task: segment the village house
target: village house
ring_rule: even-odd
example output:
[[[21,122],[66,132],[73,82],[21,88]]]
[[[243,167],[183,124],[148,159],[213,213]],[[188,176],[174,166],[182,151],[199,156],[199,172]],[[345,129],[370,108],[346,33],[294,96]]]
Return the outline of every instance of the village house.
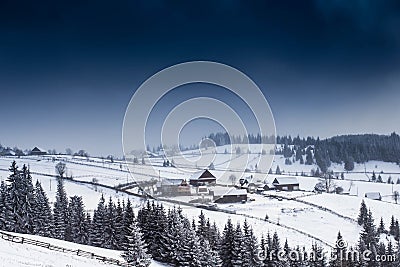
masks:
[[[216,183],[216,177],[208,170],[204,170],[197,172],[193,173],[189,180],[190,185],[195,186],[201,186],[205,185],[214,184]]]
[[[34,147],[31,151],[31,153],[29,154],[34,155],[46,155],[47,153],[46,151],[37,147]]]
[[[276,190],[289,191],[294,191],[299,190],[299,183],[296,177],[293,177],[287,176],[285,177],[276,177],[273,181],[272,183]]]

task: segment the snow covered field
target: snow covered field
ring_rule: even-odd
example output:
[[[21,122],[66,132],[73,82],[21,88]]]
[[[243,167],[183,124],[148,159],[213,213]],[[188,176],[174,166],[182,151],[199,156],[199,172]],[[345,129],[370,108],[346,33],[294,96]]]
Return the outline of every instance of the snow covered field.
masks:
[[[309,247],[316,240],[321,240],[325,249],[334,244],[338,230],[351,245],[357,243],[361,229],[354,220],[350,220],[342,217],[357,218],[360,204],[363,199],[372,212],[377,224],[381,216],[388,227],[392,215],[400,219],[400,211],[399,207],[392,198],[392,191],[400,191],[400,185],[396,184],[376,183],[368,182],[368,176],[365,172],[373,172],[381,175],[384,181],[390,176],[395,182],[400,176],[400,167],[394,163],[374,162],[368,162],[364,164],[355,164],[354,173],[345,173],[342,165],[334,164],[329,168],[336,173],[344,172],[345,180],[337,179],[331,180],[336,186],[340,186],[350,195],[322,194],[312,194],[315,184],[323,180],[319,178],[297,176],[302,191],[292,192],[281,192],[269,191],[268,194],[285,197],[281,200],[253,194],[248,197],[256,200],[241,204],[218,204],[218,208],[237,213],[233,214],[208,210],[202,210],[211,221],[215,221],[221,230],[229,217],[234,223],[248,220],[258,237],[269,232],[277,231],[280,237],[287,240],[292,247],[297,245]],[[130,164],[130,168],[133,172],[132,177],[125,163],[117,161],[113,162],[97,158],[84,158],[67,156],[23,157],[19,158],[7,157],[0,158],[0,180],[5,180],[8,175],[8,169],[13,159],[21,168],[23,164],[28,165],[33,173],[33,181],[39,180],[49,197],[50,201],[54,201],[56,185],[56,179],[46,175],[55,175],[55,166],[60,160],[67,164],[67,176],[72,176],[74,180],[91,181],[95,179],[100,183],[112,186],[134,181],[137,177],[149,179],[170,178],[179,178],[188,179],[193,172],[206,167],[212,162],[216,170],[211,172],[217,177],[217,182],[223,184],[232,184],[223,178],[233,174],[238,178],[253,176],[255,181],[271,183],[277,175],[268,175],[270,155],[268,149],[265,155],[253,152],[258,150],[257,145],[252,145],[250,153],[235,154],[235,147],[226,146],[200,151],[185,151],[183,155],[171,157],[176,167],[162,167],[164,159],[160,157],[151,158],[152,165]],[[126,193],[116,193],[114,190],[79,184],[66,180],[65,185],[68,196],[77,195],[82,195],[86,209],[91,211],[96,207],[101,194],[112,198],[127,199]],[[285,165],[285,160],[282,155],[277,155],[272,163],[272,171],[279,165],[282,171],[292,174],[309,173],[312,169],[316,169],[317,165],[303,165],[296,162],[290,165]],[[196,219],[201,210],[197,208],[183,205],[182,210],[191,218]],[[380,192],[383,201],[370,200],[363,197],[368,192]],[[135,207],[139,207],[144,202],[140,198],[130,197]],[[171,207],[175,204],[165,203],[166,207]],[[239,171],[244,168],[248,168],[246,172]],[[328,209],[328,211],[317,207],[315,205]],[[270,221],[264,220],[267,214]],[[289,200],[293,198],[303,201]],[[200,157],[201,161],[195,162]],[[255,171],[256,163],[258,172]]]

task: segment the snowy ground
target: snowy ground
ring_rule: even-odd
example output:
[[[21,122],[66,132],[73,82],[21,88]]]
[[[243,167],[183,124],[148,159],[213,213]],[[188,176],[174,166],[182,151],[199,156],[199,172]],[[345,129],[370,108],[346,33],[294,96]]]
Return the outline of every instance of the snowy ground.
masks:
[[[57,267],[63,266],[70,267],[78,267],[115,266],[115,265],[103,263],[97,260],[52,250],[28,244],[23,244],[11,242],[0,238],[0,266],[9,267],[9,266],[18,267],[36,266]],[[36,236],[11,233],[12,235],[19,236],[47,243],[64,248],[76,250],[79,249],[88,252],[94,253],[98,255],[123,261],[120,255],[121,251],[117,251],[87,246],[54,239]],[[156,262],[151,263],[151,267],[166,266]]]

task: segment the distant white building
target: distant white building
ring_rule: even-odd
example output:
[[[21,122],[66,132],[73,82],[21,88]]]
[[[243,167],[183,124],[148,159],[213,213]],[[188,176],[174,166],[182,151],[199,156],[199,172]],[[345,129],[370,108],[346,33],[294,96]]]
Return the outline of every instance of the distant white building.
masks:
[[[382,199],[381,194],[378,192],[367,192],[366,194],[365,192],[365,197],[369,199],[377,200],[381,201]]]

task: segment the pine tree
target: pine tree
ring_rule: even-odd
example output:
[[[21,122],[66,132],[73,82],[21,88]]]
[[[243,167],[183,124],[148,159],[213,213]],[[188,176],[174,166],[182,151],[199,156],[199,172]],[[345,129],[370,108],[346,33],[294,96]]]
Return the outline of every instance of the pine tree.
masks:
[[[190,226],[190,222],[185,218],[179,216],[178,218],[175,229],[176,234],[177,238],[182,241],[175,244],[175,256],[172,263],[176,266],[185,266],[190,267],[201,266],[200,263],[201,259],[200,254],[201,254],[200,243],[199,239],[194,231]]]
[[[173,242],[179,242],[176,236],[176,232],[172,229],[176,228],[174,224],[179,219],[177,210],[173,212],[169,209],[167,218],[164,208],[162,205],[155,204],[153,200],[152,204],[148,201],[144,207],[139,210],[137,220],[145,241],[147,250],[151,253],[153,258],[161,261],[168,262],[172,259],[173,247]],[[175,241],[171,240],[175,238]]]
[[[309,146],[306,150],[306,160],[305,164],[308,165],[312,165],[314,163],[312,154],[311,152],[312,148]]]
[[[26,233],[33,233],[34,213],[35,202],[34,195],[34,189],[31,176],[30,171],[26,166],[27,165],[23,165],[22,171],[21,176],[22,174],[22,180],[21,178],[22,183],[23,197],[23,206],[22,208],[24,215],[23,219],[22,217],[22,222],[21,224],[25,226],[25,229]]]
[[[377,231],[378,231],[379,234],[383,234],[386,233],[385,226],[383,220],[383,218],[381,217],[379,226]]]
[[[162,224],[167,224],[163,231],[159,235],[159,244],[156,250],[152,250],[153,258],[161,261],[166,262],[173,264],[177,261],[177,252],[176,250],[180,241],[179,236],[177,232],[177,226],[179,218],[175,210],[168,209],[168,214],[165,222],[163,218]],[[147,221],[144,225],[142,221],[142,225],[146,226],[145,230],[141,229],[147,234],[149,233],[147,231],[151,228]],[[140,215],[142,217],[150,215],[144,213]],[[150,238],[148,242],[154,241]],[[138,213],[138,218],[140,218],[139,215]]]
[[[243,266],[244,262],[244,256],[242,251],[243,243],[243,235],[240,224],[238,223],[235,230],[234,231],[233,239],[232,256],[232,262],[231,260],[232,266]]]
[[[57,178],[57,185],[56,200],[54,206],[53,212],[54,222],[54,238],[65,240],[68,238],[67,235],[67,228],[68,206],[68,201],[63,182],[62,178]]]
[[[131,203],[130,199],[128,197],[127,203],[125,206],[123,201],[123,227],[122,232],[123,236],[123,240],[121,244],[124,248],[125,244],[128,244],[128,240],[127,240],[126,236],[128,236],[130,230],[130,226],[134,220],[135,218],[135,217]]]
[[[344,165],[344,169],[347,171],[352,171],[354,168],[354,158],[351,156],[350,156],[345,160]]]
[[[379,240],[378,236],[372,215],[371,211],[369,211],[367,218],[364,222],[363,225],[363,230],[361,233],[361,237],[363,240],[367,248],[368,249],[372,250],[372,248],[376,249],[377,248],[378,240]]]
[[[253,231],[247,221],[248,220],[245,220],[243,226],[243,252],[244,250],[243,258],[243,262],[242,266],[246,266],[250,267],[257,266],[261,266],[261,264],[258,255],[258,249],[257,240],[253,233]]]
[[[400,230],[399,229],[399,225],[398,220],[395,219],[393,215],[391,218],[391,222],[389,228],[389,234],[395,238],[395,240],[399,240],[399,234]]]
[[[117,230],[115,226],[116,220],[116,209],[115,205],[112,200],[111,196],[110,196],[106,210],[104,225],[105,240],[104,241],[104,248],[112,249],[116,249],[117,245],[118,247],[117,240]]]
[[[82,228],[82,239],[85,244],[90,245],[91,243],[90,236],[91,238],[92,232],[92,222],[90,214],[87,211],[85,218]]]
[[[221,238],[219,230],[215,222],[211,225],[209,221],[210,220],[207,220],[207,224],[209,229],[209,240],[208,238],[211,247],[214,251],[218,251],[219,249],[219,245]]]
[[[68,210],[68,227],[70,232],[69,237],[72,242],[80,244],[88,244],[88,239],[86,234],[88,231],[86,221],[87,217],[84,212],[84,205],[82,201],[82,197],[74,196],[70,198]]]
[[[6,205],[7,190],[6,185],[3,180],[2,182],[1,180],[0,189],[0,230],[6,230],[6,225],[7,219],[6,214],[7,216],[7,211],[8,207]]]
[[[7,218],[6,227],[7,230],[21,233],[33,233],[33,219],[34,215],[33,208],[35,204],[34,201],[34,191],[30,174],[30,172],[24,164],[22,171],[19,171],[15,161],[14,161],[9,169],[11,173],[7,180],[9,183],[5,200],[5,205],[7,208],[6,214]]]
[[[398,241],[400,240],[400,231],[399,224],[398,220],[395,221],[394,236],[395,240]]]
[[[149,227],[151,218],[152,207],[149,201],[147,201],[144,207],[141,208],[138,212],[137,218],[137,222],[143,236],[143,238],[146,244],[146,248],[149,250],[150,244],[152,240],[152,235],[151,235]],[[129,199],[128,202],[127,207],[129,203]],[[126,211],[125,214],[127,213]]]
[[[33,213],[34,211],[33,232],[34,234],[47,237],[52,237],[52,231],[54,227],[53,222],[53,218],[50,206],[49,201],[39,181],[37,181],[35,186],[34,197],[35,203]]]
[[[115,249],[121,250],[122,248],[123,250],[123,245],[125,241],[124,226],[124,221],[123,210],[121,206],[120,200],[118,199],[116,208],[115,213],[115,229],[116,241],[116,245]]]
[[[276,168],[275,174],[277,175],[281,175],[282,174],[280,169],[279,166],[279,164]]]
[[[220,245],[220,249],[219,253],[222,263],[221,267],[229,267],[233,266],[232,262],[234,257],[233,253],[234,243],[234,230],[232,222],[230,218],[228,218],[228,220],[223,231]]]
[[[270,256],[271,263],[276,264],[278,264],[279,263],[278,254],[281,249],[280,240],[278,235],[277,232],[274,232],[271,243],[270,247],[271,257]]]
[[[373,172],[371,177],[371,181],[374,182],[375,182],[377,178],[376,179],[376,175],[374,171]]]
[[[360,237],[358,245],[358,251],[361,255],[368,249],[363,239],[363,238]],[[369,265],[367,264],[370,263],[363,258],[365,257],[360,257],[357,266],[361,267],[365,267]]]
[[[148,224],[148,230],[147,234],[149,239],[149,246],[152,252],[153,250],[155,258],[159,255],[163,254],[163,251],[167,251],[170,249],[161,246],[159,240],[166,237],[165,229],[168,225],[168,221],[163,205],[161,204],[154,205],[153,201],[152,209],[150,213]],[[175,211],[175,207],[172,212],[178,222],[181,218],[180,209],[176,210]],[[172,223],[171,225],[173,230],[176,225]],[[175,238],[177,233],[173,233]],[[188,222],[189,226],[191,224]]]
[[[360,226],[364,224],[367,219],[368,215],[368,210],[366,205],[364,201],[365,200],[362,200],[359,213],[358,219],[357,221]]]
[[[206,223],[207,225],[206,219],[202,210],[199,216],[198,225],[196,231],[197,235],[201,238],[208,240],[208,234],[209,236],[208,230],[206,226],[207,226]]]
[[[102,195],[98,204],[97,208],[94,212],[91,229],[90,237],[90,241],[93,246],[102,247],[104,247],[104,240],[106,236],[105,233],[106,212],[104,196]]]
[[[129,235],[126,236],[128,241],[128,245],[125,251],[121,255],[127,262],[133,266],[144,267],[150,266],[151,260],[150,255],[146,252],[144,241],[136,223],[137,222],[131,222],[131,226],[129,228]]]
[[[267,232],[267,236],[266,237],[262,242],[261,248],[263,252],[264,258],[263,262],[264,266],[269,266],[276,263],[273,263],[272,255],[273,257],[272,248],[272,239],[270,233],[271,232]]]
[[[394,250],[392,242],[389,240],[386,251],[382,254],[380,255],[395,255],[395,250]],[[394,262],[386,262],[386,264],[384,263],[383,262],[382,266],[393,267],[398,266],[397,264],[396,266]],[[398,251],[400,251],[399,249]]]
[[[205,266],[214,267],[221,266],[221,260],[219,256],[218,252],[211,248],[210,243],[206,240],[200,240],[199,238],[199,246],[200,250],[199,255],[199,261],[200,265],[198,266]]]

